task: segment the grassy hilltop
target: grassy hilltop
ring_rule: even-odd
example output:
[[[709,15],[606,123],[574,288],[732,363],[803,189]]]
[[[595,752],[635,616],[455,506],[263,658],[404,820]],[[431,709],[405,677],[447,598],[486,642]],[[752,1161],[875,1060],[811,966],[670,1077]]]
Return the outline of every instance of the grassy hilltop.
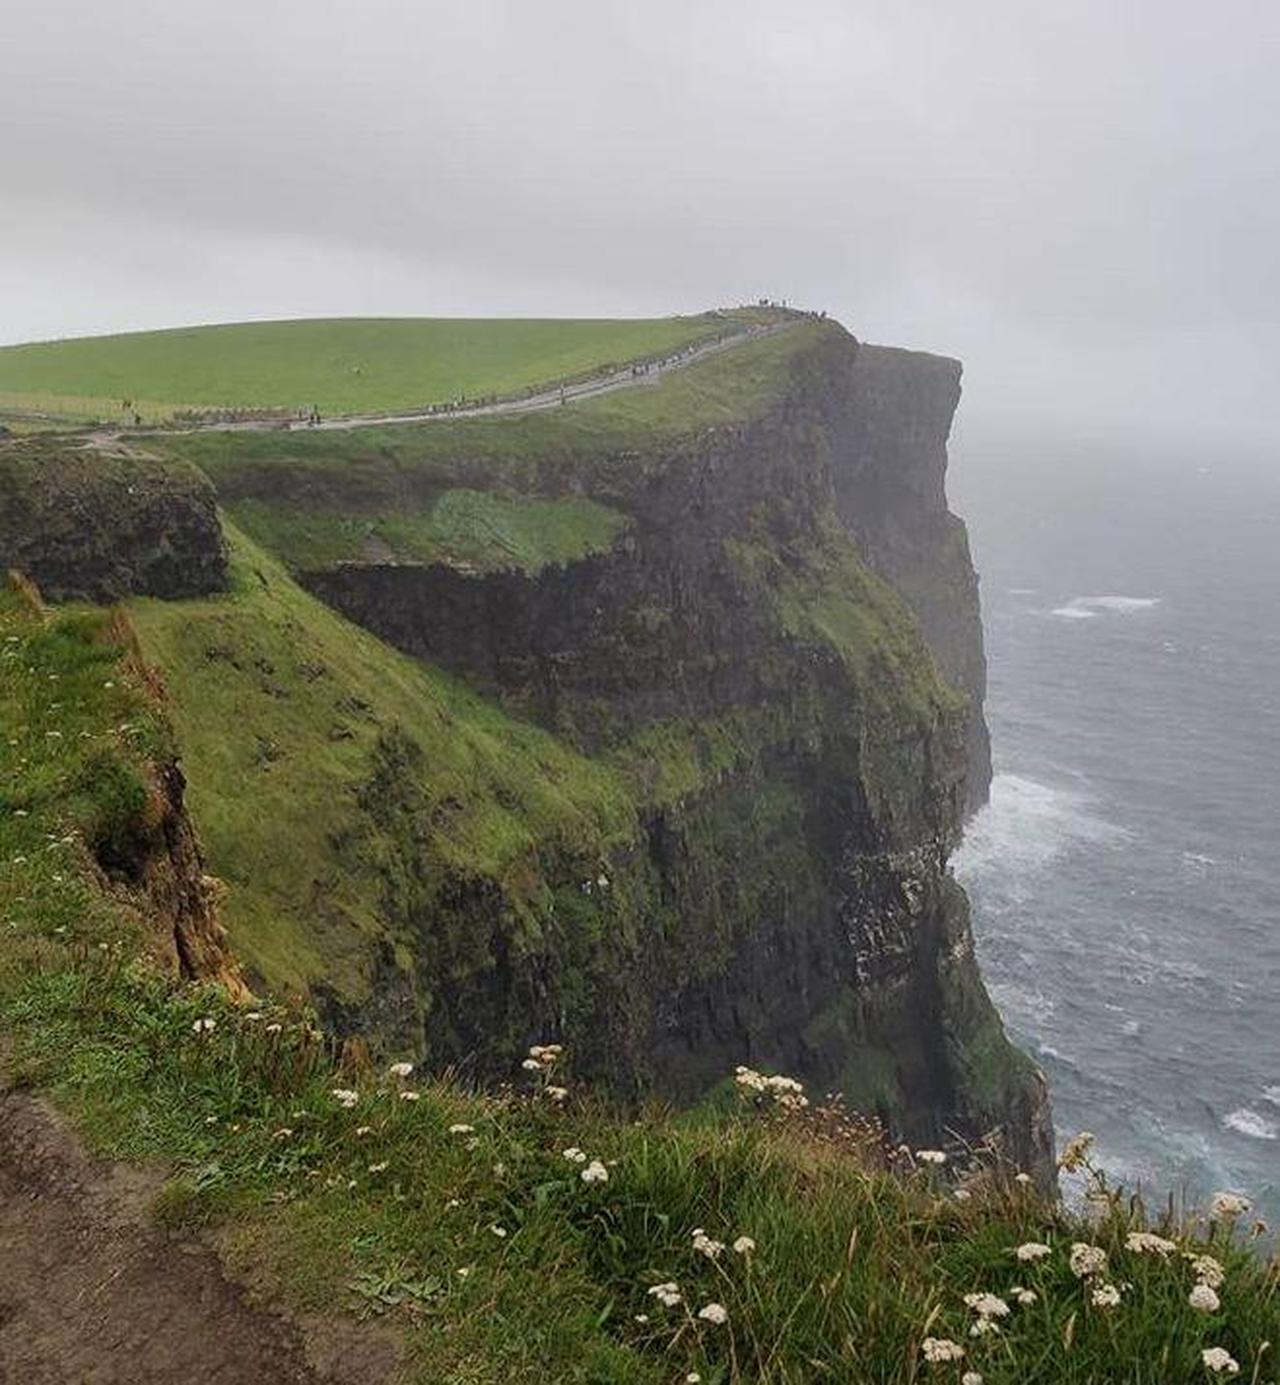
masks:
[[[0,347],[0,410],[37,412],[70,418],[116,420],[125,416],[120,403],[127,398],[147,422],[185,410],[293,410],[317,405],[325,415],[415,408],[465,397],[511,394],[587,374],[603,366],[661,356],[715,335],[727,326],[723,316],[707,315],[646,320],[332,319],[214,325]]]

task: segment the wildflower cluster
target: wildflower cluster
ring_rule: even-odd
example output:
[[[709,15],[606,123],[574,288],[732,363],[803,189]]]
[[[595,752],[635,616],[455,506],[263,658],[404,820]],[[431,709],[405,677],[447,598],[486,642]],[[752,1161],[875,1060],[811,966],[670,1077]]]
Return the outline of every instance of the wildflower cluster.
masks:
[[[801,1083],[795,1079],[782,1075],[766,1075],[740,1064],[735,1070],[735,1082],[740,1092],[748,1096],[769,1099],[778,1107],[787,1111],[798,1111],[807,1108],[809,1103]]]
[[[521,1065],[522,1069],[535,1077],[542,1095],[549,1100],[558,1104],[563,1103],[569,1095],[566,1085],[552,1083],[551,1078],[564,1053],[562,1044],[532,1045]]]

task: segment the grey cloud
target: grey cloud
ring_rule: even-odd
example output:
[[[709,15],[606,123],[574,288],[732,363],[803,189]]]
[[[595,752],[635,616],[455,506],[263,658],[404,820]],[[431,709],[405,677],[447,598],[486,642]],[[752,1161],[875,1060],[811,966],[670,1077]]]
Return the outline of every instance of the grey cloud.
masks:
[[[1272,150],[1280,123],[1280,7],[1257,0],[1220,3],[1008,0],[829,3],[818,1],[433,0],[218,0],[20,0],[0,14],[5,80],[0,86],[0,338],[9,339],[205,318],[365,312],[667,312],[768,292],[831,309],[861,335],[950,350],[969,364],[969,409],[1059,415],[1071,406],[1136,423],[1157,414],[1209,431],[1216,425],[1280,432],[1280,413],[1260,367],[1280,346],[1280,185]]]

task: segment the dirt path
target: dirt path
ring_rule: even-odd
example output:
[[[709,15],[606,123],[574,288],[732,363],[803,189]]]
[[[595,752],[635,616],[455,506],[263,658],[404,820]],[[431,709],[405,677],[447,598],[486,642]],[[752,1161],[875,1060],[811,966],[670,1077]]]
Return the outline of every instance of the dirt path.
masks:
[[[242,1289],[226,1279],[215,1255],[200,1243],[173,1239],[149,1223],[147,1209],[160,1181],[154,1174],[88,1160],[63,1121],[41,1101],[24,1094],[0,1090],[0,1383],[30,1385],[391,1385],[396,1351],[386,1336],[344,1321],[290,1321],[248,1303]]]

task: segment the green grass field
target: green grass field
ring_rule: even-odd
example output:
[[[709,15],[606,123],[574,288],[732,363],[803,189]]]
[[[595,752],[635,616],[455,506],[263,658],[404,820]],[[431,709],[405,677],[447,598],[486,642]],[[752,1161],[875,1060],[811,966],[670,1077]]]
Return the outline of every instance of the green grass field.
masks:
[[[126,398],[148,422],[182,411],[209,408],[291,410],[317,405],[326,415],[412,408],[467,397],[508,394],[589,374],[604,364],[629,362],[664,354],[724,331],[727,319],[713,314],[650,320],[424,319],[329,319],[217,325],[0,347],[0,412],[42,412],[69,418],[121,419]]]

